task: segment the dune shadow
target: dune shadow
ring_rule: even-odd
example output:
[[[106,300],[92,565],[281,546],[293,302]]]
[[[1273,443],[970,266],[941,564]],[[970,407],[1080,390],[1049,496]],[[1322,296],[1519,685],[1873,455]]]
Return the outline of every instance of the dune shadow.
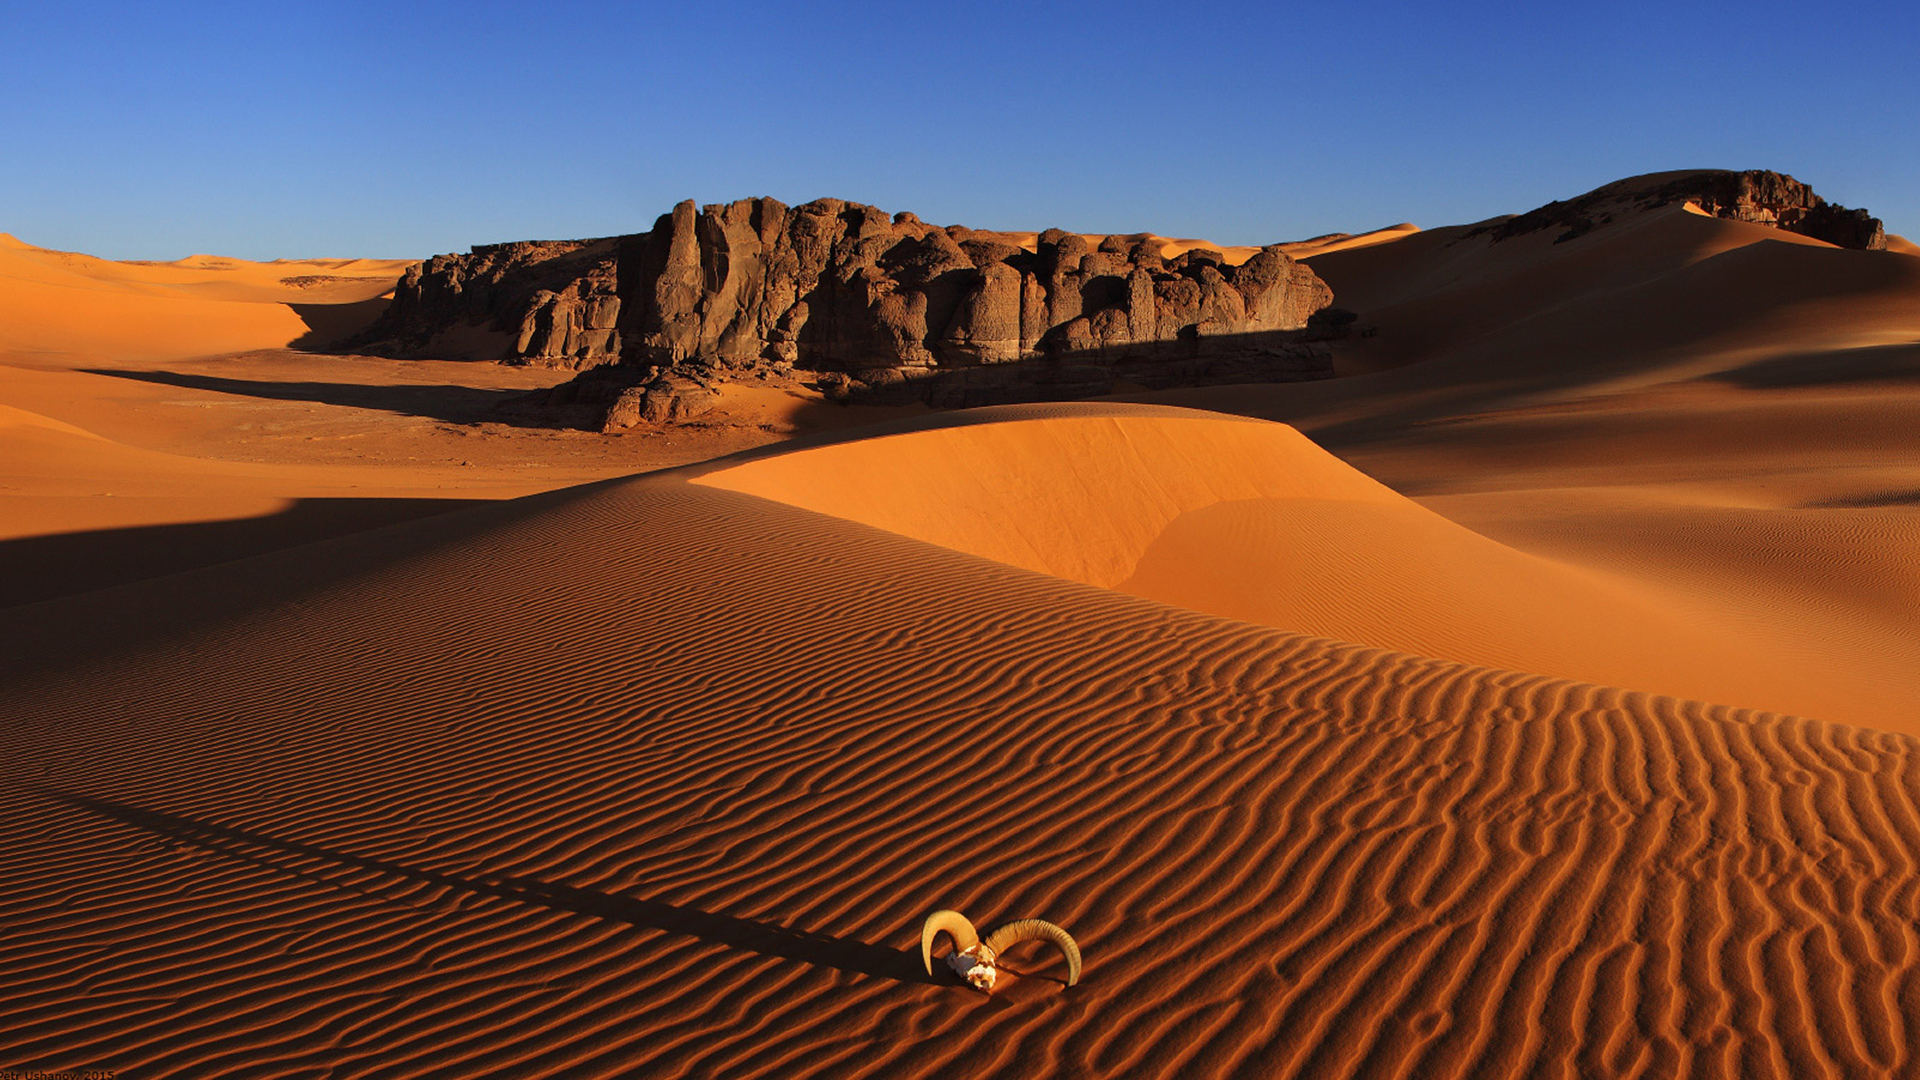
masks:
[[[375,896],[378,883],[366,881],[367,871],[392,880],[422,883],[474,895],[491,897],[698,939],[762,955],[904,982],[931,983],[913,952],[698,909],[647,898],[603,892],[512,875],[459,876],[277,837],[246,829],[97,798],[47,791],[48,795],[68,805],[179,843],[335,888]],[[290,858],[320,865],[290,866],[283,863]],[[351,876],[352,883],[329,875]]]
[[[90,368],[85,373],[172,386],[272,400],[303,401],[427,418],[454,424],[517,423],[510,415],[495,410],[502,403],[524,395],[523,389],[471,387],[447,384],[371,384],[300,381],[252,380],[169,371]]]
[[[1920,381],[1920,342],[1913,342],[1793,354],[1765,359],[1719,373],[1712,378],[1748,389],[1785,389],[1826,385]]]
[[[1801,504],[1800,509],[1869,509],[1905,506],[1920,506],[1920,489],[1915,490],[1879,492],[1864,495],[1827,499]]]
[[[316,499],[314,513],[335,507],[370,516],[351,527],[343,523],[324,539],[295,527],[282,535],[257,536],[254,549],[236,548],[232,561],[182,568],[110,588],[95,585],[91,590],[7,608],[0,622],[0,702],[17,689],[56,684],[121,657],[201,639],[236,621],[276,610],[295,609],[344,583],[412,559],[458,549],[479,535],[544,515],[627,481],[616,477],[515,498],[460,506],[451,501],[422,500],[411,517],[379,519],[394,507],[391,500],[371,500],[363,505]],[[108,530],[117,549],[134,558],[146,558],[137,545],[147,526],[128,530]],[[251,528],[277,529],[271,514],[265,522],[235,525],[214,523],[213,531],[234,527],[242,539]]]
[[[0,608],[39,602],[228,562],[267,552],[472,506],[487,500],[415,498],[321,498],[295,500],[285,510],[249,518],[103,529],[0,541]]]
[[[382,296],[356,302],[327,304],[309,304],[291,303],[287,305],[307,327],[307,332],[290,343],[288,347],[297,351],[313,353],[330,353],[339,344],[366,330],[386,311],[391,302],[388,297]]]

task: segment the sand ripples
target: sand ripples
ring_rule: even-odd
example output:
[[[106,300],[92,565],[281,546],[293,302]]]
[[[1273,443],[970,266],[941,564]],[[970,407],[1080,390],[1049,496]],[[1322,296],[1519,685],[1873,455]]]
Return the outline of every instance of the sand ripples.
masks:
[[[0,1065],[116,1068],[130,1075],[422,1076],[488,1072],[708,1076],[1250,1076],[1905,1075],[1913,1070],[1909,1018],[1920,1016],[1920,778],[1911,739],[1373,650],[1231,623],[1011,568],[763,500],[660,477],[526,506],[462,512],[255,564],[261,582],[330,559],[326,588],[87,669],[13,674],[7,687],[0,852]],[[1063,993],[1056,959],[1037,949],[1010,958],[1019,973],[991,1000],[923,977],[914,948],[920,916],[949,905],[987,921],[1037,914],[1072,928],[1088,957],[1083,985]],[[99,596],[37,608],[36,636],[79,634]],[[143,585],[149,605],[189,602],[225,570]]]

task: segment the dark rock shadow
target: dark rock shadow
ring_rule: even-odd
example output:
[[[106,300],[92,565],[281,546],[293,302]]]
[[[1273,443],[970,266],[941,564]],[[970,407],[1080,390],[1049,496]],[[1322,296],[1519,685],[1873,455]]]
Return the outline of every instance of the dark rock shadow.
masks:
[[[1331,352],[1325,343],[1340,333],[1324,328],[1200,335],[1190,327],[1177,338],[1101,348],[1061,349],[1002,363],[953,363],[925,369],[901,368],[854,371],[841,396],[852,403],[894,405],[921,401],[935,408],[969,408],[977,406],[1079,400],[1107,396],[1130,388],[1152,390],[1248,383],[1312,382],[1334,377]]]
[[[293,350],[312,353],[332,353],[339,344],[364,332],[382,316],[391,304],[391,298],[383,296],[356,302],[333,304],[287,304],[307,327],[307,332],[287,345]]]
[[[602,892],[512,875],[459,876],[276,837],[237,827],[96,798],[49,791],[51,796],[68,805],[152,834],[170,843],[187,845],[318,884],[377,897],[380,881],[367,881],[366,871],[394,881],[415,882],[691,937],[758,954],[908,983],[931,983],[913,952],[711,912],[657,900]]]
[[[1059,349],[1000,362],[948,358],[944,363],[909,364],[837,359],[830,368],[788,370],[773,378],[759,363],[735,364],[700,357],[670,365],[613,364],[587,369],[567,382],[521,395],[501,411],[528,425],[615,431],[638,425],[669,430],[678,423],[708,423],[705,400],[722,385],[804,385],[821,391],[826,403],[802,419],[802,425],[848,426],[831,412],[844,406],[927,407],[940,410],[1087,400],[1120,393],[1235,384],[1321,381],[1334,377],[1331,349],[1326,345],[1345,330],[1325,324],[1304,330],[1211,334],[1185,333],[1176,339],[1088,349]],[[683,413],[687,391],[674,384],[696,387],[699,409]]]
[[[252,380],[159,370],[85,369],[86,373],[159,384],[270,400],[303,401],[427,418],[455,424],[515,423],[511,417],[495,411],[497,406],[526,394],[525,390],[482,388],[443,384],[399,384],[377,385],[350,383]]]
[[[475,505],[485,500],[376,498],[368,499],[300,499],[278,513],[239,519],[107,529],[0,541],[0,608],[58,598],[186,571]]]

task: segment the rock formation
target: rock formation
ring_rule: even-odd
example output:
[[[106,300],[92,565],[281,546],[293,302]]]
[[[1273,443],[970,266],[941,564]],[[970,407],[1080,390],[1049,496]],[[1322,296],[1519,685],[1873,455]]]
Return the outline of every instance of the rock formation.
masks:
[[[1203,381],[1316,378],[1332,373],[1328,351],[1306,328],[1333,298],[1323,281],[1274,245],[1233,266],[1217,251],[1194,249],[1167,260],[1147,235],[1105,237],[1096,245],[1076,234],[1051,229],[1022,246],[1003,234],[928,225],[914,216],[829,198],[791,208],[769,197],[703,207],[684,201],[646,232],[607,240],[493,245],[430,260],[408,271],[387,314],[353,345],[384,355],[449,355],[448,343],[480,341],[469,355],[577,369],[617,362],[620,369],[547,393],[549,404],[605,406],[608,426],[692,417],[709,405],[714,379],[746,373],[803,374],[843,399],[965,404],[1078,396],[1109,391],[1118,379],[1160,386]]]
[[[1846,248],[1862,250],[1885,250],[1886,238],[1883,223],[1864,209],[1850,209],[1826,202],[1807,185],[1787,175],[1763,170],[1741,172],[1705,174],[1697,185],[1676,180],[1677,194],[1690,196],[1704,210],[1718,217],[1770,225]]]
[[[509,361],[576,369],[614,362],[620,355],[618,324],[621,303],[615,277],[617,238],[599,240],[526,242],[474,246],[468,255],[440,255],[410,268],[397,285],[392,302],[380,319],[346,345],[360,351],[399,358],[470,359]]]
[[[1883,223],[1863,209],[1850,209],[1826,202],[1807,185],[1787,175],[1765,170],[1732,171],[1703,170],[1681,173],[1655,174],[1614,182],[1570,201],[1555,201],[1537,209],[1476,230],[1466,235],[1491,234],[1495,242],[1553,227],[1565,230],[1554,242],[1567,242],[1613,220],[1617,214],[1692,201],[1703,211],[1722,218],[1767,225],[1853,249],[1882,250],[1886,245]]]
[[[764,197],[703,208],[684,202],[647,233],[624,239],[620,262],[627,361],[671,366],[698,358],[729,366],[778,361],[814,370],[857,372],[1003,363],[1050,355],[1158,344],[1189,337],[1297,330],[1332,300],[1330,290],[1308,269],[1271,247],[1240,267],[1228,266],[1217,252],[1195,251],[1165,262],[1148,242],[1110,238],[1096,251],[1080,236],[1051,229],[1028,251],[991,234],[926,225],[910,214],[889,215],[859,204],[824,199],[793,208]]]

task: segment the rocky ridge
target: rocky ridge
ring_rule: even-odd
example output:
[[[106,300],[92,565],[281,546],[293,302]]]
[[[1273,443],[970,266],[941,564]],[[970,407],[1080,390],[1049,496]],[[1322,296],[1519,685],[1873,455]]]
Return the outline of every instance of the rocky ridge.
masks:
[[[1332,292],[1311,270],[1272,245],[1234,266],[1219,252],[1200,247],[1167,259],[1145,234],[1100,239],[1050,229],[1023,247],[1002,234],[926,224],[915,216],[829,198],[791,207],[769,197],[701,207],[684,201],[646,233],[599,240],[489,245],[465,255],[442,255],[408,270],[386,315],[350,345],[361,351],[397,356],[450,355],[450,346],[476,342],[473,358],[603,370],[548,392],[533,405],[581,410],[580,422],[609,427],[692,418],[709,406],[719,383],[738,377],[810,381],[837,399],[964,405],[1109,393],[1120,380],[1155,385],[1328,377],[1332,361],[1321,337]]]
[[[1786,174],[1765,170],[1702,170],[1627,178],[1567,201],[1554,201],[1535,210],[1475,229],[1466,235],[1490,234],[1495,242],[1555,227],[1564,230],[1554,242],[1573,241],[1624,213],[1689,202],[1712,216],[1769,226],[1857,250],[1882,250],[1887,246],[1883,223],[1863,209],[1851,209],[1826,202],[1806,184]]]

